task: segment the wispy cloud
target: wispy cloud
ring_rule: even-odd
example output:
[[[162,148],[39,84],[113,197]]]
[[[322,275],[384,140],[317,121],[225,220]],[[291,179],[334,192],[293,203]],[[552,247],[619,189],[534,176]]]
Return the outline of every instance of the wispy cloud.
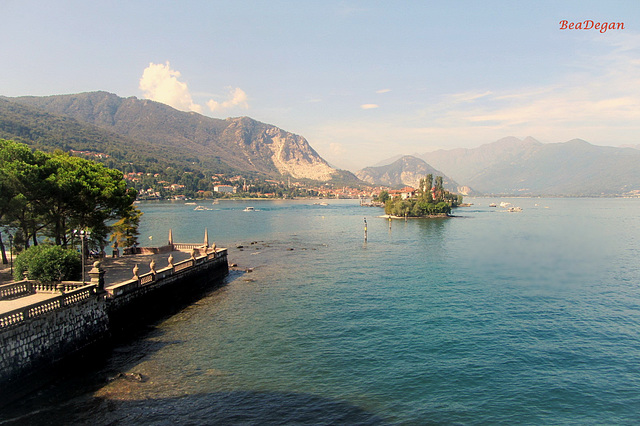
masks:
[[[363,118],[335,121],[316,127],[309,140],[318,141],[320,150],[332,163],[355,170],[400,153],[418,152],[423,153],[439,148],[474,147],[508,136],[524,137],[532,136],[544,142],[562,142],[579,137],[595,144],[608,145],[636,144],[640,130],[640,35],[625,34],[616,39],[598,40],[606,46],[578,56],[570,63],[565,73],[547,84],[535,85],[527,82],[518,87],[480,87],[475,90],[455,92],[424,100],[420,108],[412,110],[393,110],[382,120],[373,121]],[[329,143],[340,143],[346,153],[339,156],[329,148]]]
[[[194,103],[188,87],[187,83],[180,81],[181,73],[171,69],[169,61],[164,64],[157,64],[151,63],[144,71],[139,83],[139,88],[143,91],[143,96],[149,99],[167,104],[177,109],[188,111],[202,112],[202,107]]]
[[[375,104],[364,104],[360,106],[362,107],[361,108],[366,110],[367,109],[374,109],[379,108],[379,105]]]
[[[376,91],[377,94],[381,94],[391,92],[391,89],[381,89]]]

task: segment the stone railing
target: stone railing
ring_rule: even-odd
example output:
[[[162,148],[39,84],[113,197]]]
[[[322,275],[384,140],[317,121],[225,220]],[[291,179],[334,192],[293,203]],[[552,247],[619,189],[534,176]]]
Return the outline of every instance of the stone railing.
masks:
[[[56,309],[74,304],[87,299],[95,293],[96,286],[90,284],[72,290],[67,293],[62,294],[43,301],[33,303],[2,314],[0,314],[0,329],[14,325],[35,317],[52,311]]]
[[[190,251],[194,249],[203,249],[206,247],[202,244],[194,243],[173,243],[173,246],[174,250],[181,251]]]
[[[222,256],[226,256],[227,249],[223,248],[219,248],[215,251],[196,258],[194,253],[191,258],[174,264],[170,263],[168,267],[143,274],[137,276],[137,271],[131,280],[124,281],[118,284],[110,286],[105,289],[111,297],[117,297],[132,292],[139,288],[148,286],[166,278],[183,273],[187,273],[191,268],[216,259]],[[192,244],[181,244],[181,246],[195,246],[196,249],[203,245]]]
[[[47,284],[29,280],[25,280],[3,285],[0,286],[0,300],[14,299],[36,293],[49,293],[53,294],[63,292],[68,292],[84,286],[87,284],[86,283],[71,281],[63,281],[59,283]]]
[[[34,287],[34,283],[28,280],[21,281],[3,285],[0,286],[0,300],[5,300],[17,298],[32,294],[36,292]]]

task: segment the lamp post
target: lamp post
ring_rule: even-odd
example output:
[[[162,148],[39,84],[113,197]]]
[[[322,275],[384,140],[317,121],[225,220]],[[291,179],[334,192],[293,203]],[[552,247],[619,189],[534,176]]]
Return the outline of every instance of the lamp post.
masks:
[[[10,233],[8,233],[8,235],[10,246],[10,271],[12,278],[13,276],[13,256],[12,251],[13,235]]]
[[[90,235],[89,231],[82,229],[84,230],[74,230],[75,234],[80,236],[81,242],[81,246],[82,266],[82,282],[84,285],[85,281],[85,239]]]

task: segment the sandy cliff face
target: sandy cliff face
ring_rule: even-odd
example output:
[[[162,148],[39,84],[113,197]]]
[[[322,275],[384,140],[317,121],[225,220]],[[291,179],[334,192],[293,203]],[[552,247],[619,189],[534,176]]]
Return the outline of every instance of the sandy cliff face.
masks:
[[[304,138],[276,127],[265,124],[246,117],[228,119],[230,123],[224,133],[234,133],[232,138],[245,159],[253,165],[270,164],[281,174],[290,175],[295,178],[305,178],[323,181],[329,180],[337,172],[323,160]]]
[[[305,139],[299,136],[289,134],[285,135],[278,134],[271,137],[272,142],[269,146],[273,153],[271,158],[275,166],[281,174],[289,174],[295,178],[305,178],[324,181],[329,180],[336,171],[317,155],[308,155],[309,146]],[[275,133],[282,133],[275,129],[271,129]]]

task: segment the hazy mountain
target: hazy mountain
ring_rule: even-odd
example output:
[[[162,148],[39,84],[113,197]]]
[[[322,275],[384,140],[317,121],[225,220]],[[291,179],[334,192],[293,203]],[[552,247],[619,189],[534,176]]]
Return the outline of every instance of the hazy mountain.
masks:
[[[282,175],[326,181],[345,174],[331,167],[316,152],[303,137],[285,131],[274,126],[259,122],[247,117],[229,118],[224,120],[207,117],[193,112],[182,112],[164,104],[148,100],[141,100],[134,97],[124,98],[105,92],[91,92],[78,94],[41,97],[21,97],[8,99],[21,104],[38,108],[53,114],[72,118],[80,122],[90,124],[133,141],[141,141],[154,150],[163,151],[169,155],[188,155],[202,161],[218,161],[233,169],[273,176]]]
[[[433,166],[445,172],[461,183],[470,185],[474,178],[485,170],[496,166],[513,162],[526,157],[543,145],[535,139],[528,137],[523,140],[513,137],[506,137],[495,142],[483,145],[477,148],[469,149],[460,148],[449,150],[439,150],[423,154],[419,156]]]
[[[628,144],[626,145],[622,145],[619,147],[624,148],[632,148],[638,150],[640,150],[640,144],[638,144],[632,145]]]
[[[424,178],[428,173],[434,176],[443,176],[444,185],[446,189],[454,192],[458,192],[458,184],[440,171],[434,168],[421,159],[411,156],[404,156],[389,165],[369,167],[356,172],[356,176],[360,179],[371,184],[376,185],[395,187],[410,186],[414,188],[418,188],[420,179]]]
[[[440,150],[422,155],[424,159],[460,182],[482,193],[534,195],[609,195],[629,193],[640,189],[640,151],[629,148],[621,148],[596,146],[582,140],[576,139],[563,143],[543,144],[530,137],[523,140],[511,137],[473,149]]]

